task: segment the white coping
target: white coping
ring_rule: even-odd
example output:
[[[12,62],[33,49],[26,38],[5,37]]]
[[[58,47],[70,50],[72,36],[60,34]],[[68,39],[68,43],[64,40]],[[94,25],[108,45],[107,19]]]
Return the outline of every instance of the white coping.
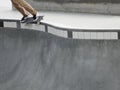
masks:
[[[96,32],[98,31],[94,32],[80,32],[72,31],[72,37],[70,38],[77,39],[97,39],[102,40],[100,39],[104,40],[102,39],[107,40],[108,39],[109,40],[110,39],[115,40],[113,39],[117,40],[118,38],[118,31],[114,32],[110,31],[111,32]],[[67,31],[60,29],[62,30],[56,29],[58,28],[52,27],[47,25],[47,29],[48,31],[47,32],[61,37],[68,38],[69,38],[68,35],[68,31],[70,30],[65,30]],[[44,31],[45,32],[46,31],[45,28],[46,23],[45,25],[41,24],[40,25],[34,24],[21,24],[21,28],[26,29],[31,29],[35,30]],[[8,27],[17,28],[17,23],[15,22],[4,21],[4,27]]]
[[[76,32],[78,33],[74,32],[73,33],[73,38],[76,39],[107,39],[105,40],[109,39],[107,40],[112,39],[118,39],[118,34],[115,32]]]

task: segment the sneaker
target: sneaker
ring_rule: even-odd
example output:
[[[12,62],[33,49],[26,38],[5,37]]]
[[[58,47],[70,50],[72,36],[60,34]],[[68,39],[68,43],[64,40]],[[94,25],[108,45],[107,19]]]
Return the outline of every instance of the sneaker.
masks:
[[[28,16],[23,16],[21,20],[21,23],[24,23],[26,20]]]
[[[33,21],[37,21],[38,17],[35,15],[33,15]]]

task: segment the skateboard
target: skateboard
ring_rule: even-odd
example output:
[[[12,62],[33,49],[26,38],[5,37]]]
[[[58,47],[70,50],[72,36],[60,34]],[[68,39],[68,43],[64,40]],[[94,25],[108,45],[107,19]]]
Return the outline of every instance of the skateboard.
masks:
[[[24,23],[28,23],[26,24],[32,23],[36,23],[34,24],[40,23],[41,19],[42,21],[44,16],[37,16],[37,20],[35,21],[33,21],[33,17],[28,17]]]

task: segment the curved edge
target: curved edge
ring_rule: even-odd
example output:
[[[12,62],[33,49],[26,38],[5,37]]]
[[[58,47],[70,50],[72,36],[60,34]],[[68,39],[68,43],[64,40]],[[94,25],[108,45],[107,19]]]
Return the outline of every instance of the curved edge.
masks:
[[[69,28],[57,26],[46,22],[42,22],[42,20],[39,25],[39,26],[43,26],[41,27],[43,28],[39,27],[39,29],[42,29],[44,28],[44,32],[50,33],[55,35],[67,38],[70,38],[75,39],[73,38],[77,39],[81,39],[80,36],[81,38],[81,33],[91,33],[89,34],[94,33],[101,33],[99,34],[104,33],[102,34],[107,33],[116,33],[116,35],[114,39],[120,39],[120,29],[79,29]],[[5,28],[4,26],[4,22],[9,22],[9,23],[13,22],[17,24],[16,25],[14,28],[22,28],[25,29],[25,27],[22,27],[22,25],[19,20],[15,20],[11,19],[7,20],[9,19],[0,19],[0,25]],[[83,37],[82,35],[82,39],[97,39],[95,38],[91,38],[93,36],[89,36],[90,38],[86,37],[88,38],[83,38]],[[26,28],[31,29],[30,26],[34,25],[32,24],[28,24],[30,25]],[[106,38],[108,39],[112,39],[111,36],[110,38]],[[12,26],[11,24],[11,28],[13,28]],[[105,38],[101,38],[99,39],[103,39]],[[27,23],[26,26],[28,25]],[[38,29],[33,29],[36,30]],[[97,35],[96,36],[97,38]]]

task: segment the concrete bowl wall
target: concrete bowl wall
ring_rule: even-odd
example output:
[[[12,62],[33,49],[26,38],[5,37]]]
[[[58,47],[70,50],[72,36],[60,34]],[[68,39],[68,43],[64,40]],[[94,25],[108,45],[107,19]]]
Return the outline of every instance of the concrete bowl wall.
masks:
[[[91,0],[83,0],[85,1],[76,0],[72,1],[74,0],[61,0],[63,1],[57,0],[25,0],[28,2],[36,9],[39,11],[54,11],[69,12],[75,12],[80,13],[78,12],[82,13],[80,12],[84,13],[88,13],[103,14],[109,14],[120,15],[120,1],[114,0],[115,1],[111,0],[107,0],[109,1],[105,0],[101,1],[97,0],[93,1],[95,0],[89,1]]]

